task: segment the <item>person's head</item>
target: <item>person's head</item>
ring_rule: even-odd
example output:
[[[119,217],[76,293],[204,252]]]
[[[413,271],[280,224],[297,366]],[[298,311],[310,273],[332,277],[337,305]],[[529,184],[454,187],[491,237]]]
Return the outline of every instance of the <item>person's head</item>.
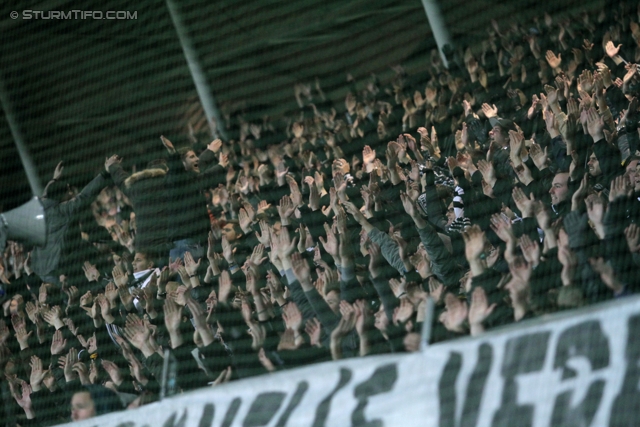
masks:
[[[350,171],[350,163],[343,158],[341,158],[333,161],[332,168],[332,174],[334,177],[336,173],[348,174]]]
[[[86,385],[83,390],[78,391],[72,396],[71,403],[71,418],[74,422],[88,419],[97,416],[120,410],[122,409],[122,405],[117,395],[111,390],[105,387],[98,385]]]
[[[239,239],[243,236],[243,232],[237,221],[229,221],[222,227],[221,232],[222,234],[230,243]]]
[[[602,172],[600,168],[599,161],[596,156],[595,153],[592,153],[589,158],[587,165],[588,172],[591,176],[596,177],[602,174]]]
[[[387,328],[389,324],[389,320],[387,316],[382,305],[381,305],[378,311],[375,313],[374,318],[374,327],[380,331],[382,332],[386,331]]]
[[[446,214],[447,220],[447,226],[451,225],[455,219],[455,215],[454,204],[452,200],[448,205]]]
[[[166,159],[156,159],[151,161],[147,164],[146,169],[161,169],[165,171],[166,172],[168,172],[168,167]]]
[[[76,393],[72,396],[71,405],[71,419],[74,421],[79,421],[91,418],[96,416],[96,411],[94,403],[91,397],[91,394],[87,391],[81,391]]]
[[[11,300],[9,310],[11,315],[14,315],[22,312],[24,307],[24,300],[21,294],[15,294]]]
[[[632,157],[628,162],[626,166],[626,173],[631,183],[634,187],[634,191],[640,191],[640,170],[638,169],[640,166],[640,158],[636,157]]]
[[[44,197],[48,199],[54,200],[61,203],[70,199],[73,198],[73,194],[67,182],[56,180],[49,184],[46,188]]]
[[[334,313],[339,314],[340,297],[340,293],[336,290],[329,290],[325,296],[324,298],[326,302]]]
[[[154,262],[152,256],[146,253],[142,252],[136,252],[134,258],[132,262],[133,272],[135,273],[150,269],[154,267]]]
[[[504,119],[499,119],[498,122],[492,129],[489,133],[489,135],[496,144],[500,147],[504,147],[509,145],[509,130],[516,130],[514,123],[510,120]]]
[[[556,206],[562,202],[568,199],[569,195],[569,190],[568,183],[570,178],[569,173],[565,172],[560,172],[555,175],[550,188],[549,193],[551,197],[551,203]]]
[[[557,302],[558,308],[563,309],[569,309],[578,308],[584,305],[584,296],[582,290],[575,286],[563,286],[559,291],[557,297]]]
[[[181,149],[179,151],[184,168],[188,172],[199,173],[200,171],[198,165],[199,165],[199,161],[198,157],[194,151],[190,149]]]

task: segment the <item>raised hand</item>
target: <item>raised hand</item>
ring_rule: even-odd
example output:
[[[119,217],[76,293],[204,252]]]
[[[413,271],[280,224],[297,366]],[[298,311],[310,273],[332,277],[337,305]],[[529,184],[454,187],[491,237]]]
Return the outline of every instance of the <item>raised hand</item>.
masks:
[[[91,282],[97,281],[100,275],[95,265],[92,265],[89,261],[85,261],[83,265],[83,270],[88,281]]]
[[[613,59],[615,57],[619,55],[619,51],[622,45],[623,44],[620,44],[616,47],[612,41],[608,41],[605,46],[605,50],[608,56]]]
[[[469,309],[468,318],[471,329],[471,334],[475,336],[481,327],[483,330],[482,324],[492,313],[496,307],[496,303],[489,305],[485,290],[481,286],[477,286],[472,293],[472,300]]]
[[[371,168],[376,157],[376,154],[374,150],[372,150],[370,146],[366,145],[363,150],[363,162],[365,167]]]
[[[271,204],[267,203],[267,201],[263,200],[261,200],[258,204],[257,209],[256,216],[260,216],[265,214],[267,210],[271,207]]]
[[[219,289],[218,300],[222,303],[226,303],[230,294],[234,288],[232,282],[229,272],[227,270],[223,270],[220,275],[219,282]]]
[[[27,332],[26,324],[23,322],[16,327],[14,323],[13,329],[16,335],[16,339],[20,345],[20,350],[25,350],[23,349],[29,348],[29,338],[33,335],[33,331]]]
[[[122,158],[121,158],[117,155],[113,155],[110,157],[105,159],[105,164],[104,162],[105,169],[108,173],[111,165],[118,164],[122,162]]]
[[[123,382],[123,378],[119,368],[116,364],[108,360],[102,359],[101,365],[108,374],[113,382],[116,386],[120,386]]]
[[[232,247],[226,236],[222,236],[221,243],[222,248],[223,252],[223,256],[229,265],[235,264],[234,256],[235,248],[232,248]]]
[[[332,228],[325,222],[324,227],[326,235],[326,241],[321,235],[319,238],[322,245],[325,251],[334,258],[337,258],[339,255],[338,245],[338,241],[336,236],[333,232]]]
[[[625,236],[630,252],[635,253],[640,252],[640,228],[635,224],[631,224],[624,230]]]
[[[624,289],[624,285],[618,281],[614,270],[612,266],[609,262],[606,261],[601,257],[597,258],[590,258],[589,262],[593,270],[599,274],[604,284],[612,290],[616,295],[622,293]]]
[[[89,378],[89,372],[87,366],[82,362],[76,362],[72,367],[73,372],[77,374],[80,381],[82,385],[87,385],[91,384],[91,382]]]
[[[37,306],[33,302],[29,301],[28,301],[25,306],[25,310],[29,318],[34,324],[38,324],[39,320],[39,310]]]
[[[115,266],[112,270],[112,276],[115,283],[118,288],[120,288],[125,287],[128,283],[128,277],[129,279],[128,273],[118,266]]]
[[[462,233],[465,245],[465,256],[469,262],[479,259],[480,255],[483,253],[485,244],[485,233],[476,225],[472,225],[464,230]]]
[[[523,234],[520,239],[520,247],[522,251],[524,257],[527,262],[532,265],[533,268],[537,267],[540,261],[540,249],[539,245],[537,241],[532,241],[527,234]]]
[[[279,237],[279,243],[278,247],[280,259],[283,260],[287,259],[295,252],[297,247],[298,238],[297,236],[292,239],[290,237],[288,229],[285,227],[283,227],[280,232]]]
[[[133,307],[133,296],[129,290],[125,287],[122,287],[118,289],[118,295],[120,299],[123,304],[127,309],[127,310],[131,310]]]
[[[41,312],[43,317],[46,322],[57,329],[65,325],[62,319],[62,311],[59,306],[55,306],[50,309],[45,309],[44,306]]]
[[[317,211],[320,207],[320,193],[318,187],[315,182],[313,178],[307,177],[305,180],[309,186],[309,208],[313,211]]]
[[[290,175],[286,175],[286,179],[290,189],[290,197],[291,201],[296,208],[303,204],[302,199],[302,192],[301,194],[297,181]]]
[[[519,132],[511,130],[509,131],[510,149],[510,157],[514,166],[522,165],[522,158],[521,160],[523,145],[524,147],[524,135]]]
[[[481,107],[484,114],[487,119],[497,117],[498,113],[498,109],[495,105],[490,105],[486,103],[483,103]]]
[[[305,328],[305,332],[309,335],[310,339],[310,345],[315,346],[321,347],[320,336],[321,338],[321,324],[317,318],[312,318],[307,321]]]
[[[483,180],[493,188],[496,182],[496,178],[495,169],[492,163],[483,159],[479,160],[477,165],[478,169],[483,176]]]
[[[270,272],[267,275],[267,286],[269,289],[272,301],[274,303],[276,302],[281,305],[285,303],[283,286],[278,278]]]
[[[63,161],[60,161],[57,165],[54,171],[53,178],[53,180],[59,180],[61,177],[63,173],[64,168],[63,163]]]
[[[277,208],[279,215],[281,219],[282,225],[289,225],[290,221],[289,219],[294,212],[296,207],[292,202],[289,196],[285,195],[282,198],[278,207]]]
[[[396,164],[397,164],[398,158],[398,153],[400,149],[399,145],[394,141],[392,141],[388,143],[386,151],[387,165],[390,168]]]
[[[334,184],[336,191],[336,193],[338,197],[341,202],[345,202],[347,199],[346,195],[347,183],[342,173],[336,173],[334,177]]]
[[[417,208],[414,201],[405,193],[404,192],[400,192],[400,196],[404,209],[407,214],[413,218],[415,218],[417,214]]]
[[[592,194],[587,197],[585,201],[587,209],[587,213],[588,217],[592,224],[594,228],[596,233],[600,239],[604,239],[605,235],[605,231],[603,223],[603,219],[605,210],[605,202],[602,197],[596,194]]]
[[[600,140],[604,138],[604,132],[603,134],[604,126],[604,122],[601,116],[597,112],[594,108],[590,108],[587,111],[587,129],[589,133],[595,142]]]
[[[401,277],[400,279],[393,278],[389,280],[389,285],[395,296],[400,299],[407,296],[407,283],[405,277]]]
[[[116,301],[118,297],[118,290],[113,282],[111,282],[106,285],[105,289],[105,293],[104,295],[111,309],[112,308],[116,308],[117,304],[116,305]],[[102,310],[102,305],[101,308]]]
[[[250,261],[251,265],[256,267],[262,264],[267,258],[268,257],[263,257],[264,249],[264,244],[261,243],[254,248],[251,256],[249,259],[249,263]]]
[[[628,176],[623,175],[617,177],[611,181],[609,196],[609,202],[614,203],[616,200],[631,196],[633,192],[633,188],[629,181]]]
[[[293,272],[296,277],[300,283],[310,283],[310,268],[305,258],[301,254],[297,253],[293,253],[291,256],[291,263]]]
[[[33,412],[32,402],[30,396],[32,392],[32,389],[30,385],[23,381],[22,380],[21,387],[22,394],[12,393],[14,398],[16,402],[24,411],[27,419],[31,419],[35,418],[35,414]]]
[[[446,310],[441,317],[441,321],[448,330],[459,333],[466,332],[463,325],[468,316],[468,308],[467,303],[461,300],[451,293],[447,293],[445,296],[445,304]]]
[[[269,225],[265,220],[261,220],[259,223],[261,233],[255,232],[256,237],[261,244],[265,246],[269,246],[270,242],[270,229]]]
[[[201,259],[196,263],[193,258],[190,252],[188,250],[184,255],[184,262],[185,264],[184,268],[185,268],[189,276],[193,276],[197,274],[198,269],[200,266]]]
[[[331,334],[332,339],[335,338],[342,338],[355,328],[356,317],[356,313],[354,308],[350,304],[343,300],[340,303],[340,308],[341,318],[336,327]]]
[[[284,306],[282,316],[287,328],[292,330],[296,336],[299,335],[302,325],[303,319],[302,314],[297,306],[294,302],[290,302]]]
[[[38,392],[41,388],[42,382],[48,371],[43,369],[42,361],[38,356],[32,355],[30,363],[31,370],[30,379],[30,383],[32,390]]]
[[[142,352],[147,358],[157,350],[157,346],[151,339],[151,329],[147,328],[139,317],[134,314],[128,314],[123,334],[132,345],[142,351]]]
[[[78,353],[75,348],[71,348],[67,354],[68,355],[61,357],[60,364],[63,369],[66,382],[74,381],[77,377],[77,373],[73,370],[73,366],[78,362]]]
[[[411,317],[414,313],[415,309],[412,303],[407,299],[401,299],[400,304],[394,311],[393,318],[393,322],[397,325],[406,323]]]
[[[165,137],[161,135],[160,138],[163,145],[169,154],[174,154],[176,151],[173,144],[172,144],[170,140],[169,140]]]
[[[207,149],[215,153],[217,153],[222,147],[222,141],[219,139],[215,139],[215,140],[208,144]]]
[[[547,61],[550,67],[554,69],[558,69],[560,66],[562,61],[561,54],[559,54],[556,56],[554,52],[550,50],[549,49],[546,53],[545,58]]]
[[[515,187],[512,191],[512,196],[515,203],[518,208],[522,214],[523,218],[533,217],[533,214],[535,201],[535,197],[532,192],[528,198],[520,187]]]
[[[546,146],[543,151],[541,146],[534,142],[530,148],[529,153],[534,163],[539,170],[544,170],[547,166],[547,159],[548,155]]]
[[[238,217],[239,225],[242,230],[245,234],[251,231],[251,224],[252,222],[247,212],[244,208],[241,208],[239,212],[238,213]]]

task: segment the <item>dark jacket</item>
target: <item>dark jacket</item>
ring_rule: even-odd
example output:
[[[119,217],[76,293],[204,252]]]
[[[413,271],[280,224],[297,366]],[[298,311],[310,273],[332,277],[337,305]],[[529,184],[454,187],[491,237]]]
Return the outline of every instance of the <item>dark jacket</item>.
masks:
[[[110,166],[109,171],[115,184],[122,190],[132,203],[136,218],[136,228],[135,247],[138,252],[157,252],[167,248],[167,219],[168,201],[165,197],[165,179],[168,172],[159,168],[144,170],[130,175],[122,169],[121,165],[116,163]]]
[[[210,188],[214,188],[226,182],[226,171],[220,165],[204,166],[212,163],[214,155],[213,151],[207,150],[200,157],[200,168],[203,172],[196,174],[186,171],[178,154],[174,154],[169,157],[169,171],[165,178],[166,188],[165,197],[168,203],[167,209],[168,217],[168,241],[173,242],[184,239],[192,239],[198,242],[206,242],[210,224],[205,198],[203,192]]]
[[[66,236],[67,230],[75,212],[92,202],[94,198],[107,184],[107,175],[105,171],[94,178],[77,196],[70,200],[62,203],[45,197],[41,200],[45,211],[45,220],[47,232],[47,238],[44,246],[34,248],[31,256],[32,260],[32,267],[35,273],[39,276],[56,275],[59,266],[63,265],[62,259],[65,248]]]

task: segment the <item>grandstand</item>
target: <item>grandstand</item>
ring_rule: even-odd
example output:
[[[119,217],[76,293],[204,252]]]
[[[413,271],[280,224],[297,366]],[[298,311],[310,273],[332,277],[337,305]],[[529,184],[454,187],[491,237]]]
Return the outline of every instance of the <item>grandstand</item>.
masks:
[[[1,121],[0,240],[0,357],[2,401],[0,419],[4,425],[251,426],[632,426],[637,424],[639,349],[635,333],[640,313],[640,233],[639,108],[640,8],[634,3],[505,1],[315,1],[106,1],[6,1],[0,8],[0,89]],[[35,196],[44,211],[45,232],[12,222],[18,216],[28,223]]]

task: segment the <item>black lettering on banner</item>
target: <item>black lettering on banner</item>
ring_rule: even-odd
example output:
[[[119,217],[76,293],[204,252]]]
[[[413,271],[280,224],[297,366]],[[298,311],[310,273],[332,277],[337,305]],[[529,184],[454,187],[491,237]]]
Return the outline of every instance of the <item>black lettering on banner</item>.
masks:
[[[176,421],[177,413],[175,412],[167,419],[163,425],[163,427],[184,427],[186,420],[188,412],[188,411],[189,410],[185,409],[182,416],[178,422],[176,424]]]
[[[285,410],[278,421],[275,427],[282,427],[286,426],[288,420],[291,414],[299,404],[304,396],[309,387],[307,380],[299,383],[297,388]]]
[[[133,422],[125,422],[117,425],[116,427],[135,427],[135,423]]]
[[[455,385],[462,366],[462,357],[460,353],[452,352],[440,378],[439,385],[440,415],[439,427],[452,427],[457,426],[472,427],[476,425],[480,409],[484,388],[491,369],[493,357],[493,351],[491,345],[487,343],[482,343],[478,349],[478,359],[466,390],[462,413],[459,422],[456,422],[455,411],[457,406],[456,389]]]
[[[397,366],[394,362],[377,368],[370,378],[356,386],[354,391],[354,395],[358,401],[358,405],[354,410],[352,414],[352,425],[356,426],[371,427],[381,427],[385,424],[379,419],[368,421],[365,418],[364,412],[367,405],[369,397],[388,392],[392,389],[398,378]]]
[[[265,392],[258,395],[252,403],[243,423],[243,427],[259,427],[267,425],[279,409],[287,394],[283,392]]]
[[[203,410],[203,412],[202,416],[200,420],[199,427],[211,427],[212,425],[215,413],[215,408],[214,404],[206,404]]]
[[[348,384],[351,379],[352,375],[351,370],[344,368],[340,368],[340,377],[337,385],[332,391],[317,407],[314,421],[312,425],[314,427],[324,427],[326,420],[328,416],[333,396],[341,389]]]
[[[501,370],[504,381],[501,406],[494,416],[492,426],[497,427],[528,427],[532,425],[534,407],[530,405],[518,405],[518,387],[515,379],[520,374],[525,374],[541,370],[544,364],[550,332],[541,332],[516,337],[507,341],[505,348]]]
[[[577,378],[581,376],[588,376],[593,372],[608,367],[610,358],[608,340],[601,328],[600,322],[596,320],[581,323],[563,331],[558,340],[554,363],[554,369],[562,368],[562,380]],[[605,380],[601,379],[592,382],[589,387],[584,400],[575,406],[571,406],[572,395],[577,391],[569,390],[558,395],[555,401],[552,418],[551,425],[561,427],[569,427],[590,426],[600,404],[605,385]]]
[[[640,389],[639,391],[640,380],[640,314],[629,318],[628,323],[627,343],[625,352],[626,366],[626,371],[621,389],[613,404],[610,417],[609,427],[636,427],[640,418]]]
[[[456,389],[455,385],[462,366],[462,355],[457,352],[451,352],[448,360],[442,372],[439,383],[439,400],[440,411],[439,427],[455,427]]]
[[[222,423],[220,427],[227,427],[231,426],[238,411],[240,407],[242,402],[241,398],[235,398],[231,403],[228,408]]]

